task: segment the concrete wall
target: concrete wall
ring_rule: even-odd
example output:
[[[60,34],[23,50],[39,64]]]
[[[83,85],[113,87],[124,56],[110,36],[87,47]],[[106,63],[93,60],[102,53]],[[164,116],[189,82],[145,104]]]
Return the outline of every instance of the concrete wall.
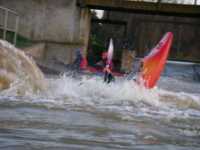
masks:
[[[120,40],[126,39],[129,44],[128,49],[136,50],[138,56],[142,57],[148,53],[150,49],[154,47],[159,41],[166,32],[173,32],[174,36],[172,47],[170,53],[170,58],[179,59],[183,59],[192,61],[193,60],[200,61],[200,52],[199,54],[200,44],[199,40],[200,38],[200,18],[184,17],[167,16],[155,15],[133,14],[135,13],[110,12],[109,16],[111,20],[118,20],[127,22],[127,28],[126,35]],[[108,32],[103,35],[110,36],[110,34],[114,34],[112,36],[120,37],[117,32],[125,28],[122,26],[115,30],[114,32],[112,31],[113,27],[109,28],[106,24],[101,28],[106,28]],[[123,47],[123,45],[120,46]]]
[[[54,56],[56,57],[63,56],[57,59],[65,60],[64,63],[72,62],[69,59],[69,53],[71,59],[72,53],[67,50],[72,51],[76,46],[87,48],[88,39],[89,35],[90,28],[89,23],[90,25],[90,13],[87,8],[81,9],[76,6],[76,0],[8,0],[0,0],[0,5],[11,9],[19,13],[20,17],[19,29],[19,33],[23,36],[36,42],[42,42],[46,43],[46,48],[47,52],[45,52],[45,60],[53,57]],[[65,58],[61,58],[65,56]]]
[[[194,63],[184,62],[168,61],[162,74],[164,76],[172,77],[173,78],[182,79],[186,81],[189,81],[194,80],[200,82],[200,64]]]

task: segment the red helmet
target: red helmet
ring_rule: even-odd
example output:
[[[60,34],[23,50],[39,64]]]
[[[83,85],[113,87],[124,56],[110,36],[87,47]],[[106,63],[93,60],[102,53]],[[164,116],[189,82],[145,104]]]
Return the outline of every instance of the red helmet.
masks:
[[[107,52],[103,52],[102,55],[102,59],[106,59],[108,54]]]

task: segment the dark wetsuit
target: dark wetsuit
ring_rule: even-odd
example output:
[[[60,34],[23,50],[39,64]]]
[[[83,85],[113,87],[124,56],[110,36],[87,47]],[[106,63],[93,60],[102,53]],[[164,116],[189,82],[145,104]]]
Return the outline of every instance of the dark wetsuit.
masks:
[[[104,75],[104,82],[109,83],[114,80],[114,78],[112,74],[111,69],[110,67],[106,66],[104,69],[105,74]]]

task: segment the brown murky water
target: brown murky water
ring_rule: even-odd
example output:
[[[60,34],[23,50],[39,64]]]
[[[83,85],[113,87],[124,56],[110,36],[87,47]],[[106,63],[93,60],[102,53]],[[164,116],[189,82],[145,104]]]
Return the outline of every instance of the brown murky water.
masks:
[[[0,93],[0,149],[10,150],[35,149],[48,149],[93,150],[106,150],[147,149],[158,150],[162,149],[179,150],[186,150],[190,149],[197,150],[200,148],[200,96],[198,92],[200,85],[196,83],[187,83],[179,80],[175,85],[173,80],[168,78],[164,78],[160,81],[160,85],[170,83],[167,87],[160,87],[150,91],[126,81],[121,81],[108,85],[103,83],[101,77],[83,77],[78,79],[74,79],[70,77],[63,76],[49,79],[48,80],[50,86],[47,91],[38,94],[28,93],[23,96],[18,95],[12,88]],[[189,87],[183,90],[183,85]]]

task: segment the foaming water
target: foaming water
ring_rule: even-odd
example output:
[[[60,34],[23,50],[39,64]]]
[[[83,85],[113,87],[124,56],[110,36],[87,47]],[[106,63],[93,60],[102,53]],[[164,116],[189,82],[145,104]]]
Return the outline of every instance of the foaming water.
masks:
[[[151,90],[148,90],[141,86],[140,86],[133,82],[127,81],[120,79],[116,82],[110,84],[106,84],[103,82],[101,77],[83,75],[75,78],[70,76],[63,75],[58,77],[56,76],[52,78],[47,79],[49,83],[48,90],[42,93],[32,93],[32,91],[27,91],[26,95],[20,97],[18,94],[15,86],[7,90],[1,91],[2,98],[4,99],[13,105],[14,103],[20,106],[21,104],[25,105],[41,107],[55,109],[69,109],[83,111],[88,111],[113,112],[120,115],[122,119],[128,120],[132,120],[135,116],[155,118],[162,118],[164,117],[169,119],[174,118],[181,118],[200,117],[200,97],[198,93],[176,92],[171,91],[159,88],[155,88]]]
[[[50,87],[48,95],[56,96],[57,97],[61,96],[61,97],[65,96],[69,99],[78,99],[72,102],[75,102],[73,103],[79,102],[99,104],[117,104],[121,102],[132,102],[134,103],[142,101],[153,105],[157,105],[158,99],[158,94],[154,91],[146,90],[146,89],[135,84],[134,82],[124,81],[123,80],[109,84],[106,84],[103,82],[101,77],[92,77],[84,76],[80,79],[71,78],[64,75],[60,78],[51,80],[51,87]]]
[[[5,97],[20,97],[20,102],[22,98],[29,98],[25,102],[31,103],[35,103],[52,104],[50,105],[63,108],[64,105],[76,106],[81,107],[87,107],[89,106],[95,108],[101,107],[102,108],[118,108],[124,110],[131,108],[135,109],[136,108],[147,112],[151,110],[161,114],[162,115],[164,110],[168,115],[171,109],[173,113],[175,113],[180,111],[187,112],[187,110],[191,110],[200,111],[200,97],[199,93],[190,93],[187,91],[176,92],[173,91],[174,85],[172,85],[170,92],[165,86],[162,90],[162,87],[156,88],[150,90],[143,87],[131,81],[120,79],[117,81],[110,84],[103,83],[102,77],[82,75],[77,77],[67,76],[65,74],[61,76],[56,76],[47,79],[49,86],[47,90],[42,93],[33,93],[33,91],[26,91],[26,93],[23,97],[19,96],[18,89],[19,85],[17,83],[12,86],[8,89],[1,92],[1,95]],[[200,87],[197,83],[194,91]],[[165,79],[160,82],[166,83]],[[195,84],[189,84],[194,87]],[[182,85],[179,82],[181,89]],[[176,91],[177,89],[180,87],[176,87]],[[171,79],[166,79],[169,81]],[[187,83],[181,82],[185,84]],[[175,81],[180,82],[182,81]]]
[[[46,83],[44,79],[44,75],[43,74],[32,59],[26,55],[25,54],[24,52],[16,48],[12,45],[6,41],[0,40],[0,90],[7,89],[12,86],[12,89],[14,86],[18,88],[18,92],[22,94],[27,91],[27,88],[34,91],[39,90],[44,90],[46,87]]]
[[[0,148],[5,148],[6,144],[11,150],[13,145],[20,149],[24,148],[28,145],[32,148],[48,149],[50,148],[55,149],[56,147],[60,149],[92,149],[96,146],[96,149],[159,149],[163,148],[170,149],[198,149],[200,146],[200,97],[198,92],[199,84],[185,82],[168,78],[162,78],[159,84],[159,87],[149,90],[132,82],[124,80],[120,78],[110,84],[104,84],[102,77],[86,75],[82,75],[74,77],[66,75],[54,76],[47,79],[49,87],[46,91],[38,93],[33,93],[29,92],[22,96],[15,92],[16,85],[1,92],[0,101],[0,134],[1,136],[0,141],[2,145]],[[190,88],[182,90],[182,85],[194,88],[193,92]],[[172,84],[166,85],[168,83]]]

